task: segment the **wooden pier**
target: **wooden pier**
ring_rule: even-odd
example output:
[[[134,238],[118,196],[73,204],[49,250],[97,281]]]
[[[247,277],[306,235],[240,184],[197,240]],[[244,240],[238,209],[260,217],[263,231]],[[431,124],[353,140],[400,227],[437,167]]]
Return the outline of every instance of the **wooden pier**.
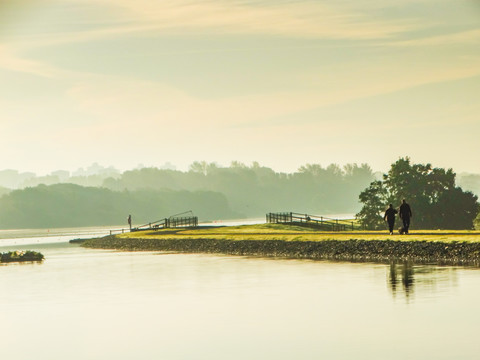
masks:
[[[334,219],[322,216],[289,212],[278,212],[276,213],[270,213],[266,214],[266,223],[279,223],[288,224],[311,227],[319,230],[328,231],[349,231],[360,230],[363,228],[352,219]]]
[[[150,223],[139,226],[131,229],[132,233],[134,231],[157,230],[166,228],[189,227],[198,227],[198,216],[189,216],[187,217],[171,217],[162,219],[155,222]]]
[[[110,230],[110,235],[118,234],[128,232],[145,231],[152,230],[156,230],[168,228],[187,227],[198,227],[198,217],[193,215],[193,211],[188,211],[182,213],[173,215],[167,218],[164,218],[159,220],[135,227],[124,229]],[[180,215],[189,214],[190,212],[191,216],[178,216]]]

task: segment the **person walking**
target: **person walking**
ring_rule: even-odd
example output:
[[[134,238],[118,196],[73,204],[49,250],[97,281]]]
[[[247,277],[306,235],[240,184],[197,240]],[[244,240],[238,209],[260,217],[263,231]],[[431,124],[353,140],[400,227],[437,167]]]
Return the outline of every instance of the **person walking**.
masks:
[[[127,221],[129,226],[131,232],[132,226],[132,219],[131,215],[128,215]]]
[[[399,215],[402,220],[403,224],[403,230],[405,234],[408,234],[409,230],[410,222],[411,216],[412,218],[412,213],[410,205],[408,203],[407,204],[405,199],[403,199],[402,203],[399,210]]]
[[[390,204],[388,209],[386,211],[384,216],[384,220],[388,222],[389,229],[390,235],[393,235],[393,231],[395,223],[395,215],[399,212],[395,209],[394,209],[392,204]]]

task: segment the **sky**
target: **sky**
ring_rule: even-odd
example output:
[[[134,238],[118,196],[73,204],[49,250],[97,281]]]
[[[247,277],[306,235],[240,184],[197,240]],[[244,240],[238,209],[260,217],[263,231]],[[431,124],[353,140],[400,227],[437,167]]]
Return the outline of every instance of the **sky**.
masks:
[[[126,170],[142,165],[156,167],[168,162],[185,171],[193,161],[215,162],[227,166],[234,160],[249,164],[256,161],[277,171],[292,172],[307,163],[330,164],[367,163],[376,171],[385,171],[400,157],[409,156],[413,162],[453,169],[457,172],[480,173],[478,158],[480,150],[480,0],[203,0],[0,0],[0,169],[14,169],[45,174],[60,169],[71,171],[94,163]]]

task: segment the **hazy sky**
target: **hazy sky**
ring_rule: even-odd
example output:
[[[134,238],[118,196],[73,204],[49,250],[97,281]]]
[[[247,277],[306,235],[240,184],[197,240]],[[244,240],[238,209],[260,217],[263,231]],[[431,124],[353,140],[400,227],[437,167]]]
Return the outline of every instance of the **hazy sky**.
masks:
[[[0,169],[10,168],[45,173],[58,169],[72,170],[96,162],[126,170],[138,165],[159,166],[168,161],[183,169],[197,159],[227,165],[233,160],[249,163],[256,161],[280,171],[292,171],[306,163],[368,163],[376,170],[384,171],[401,156],[410,156],[412,161],[480,173],[480,0],[258,0],[57,0],[0,0]]]

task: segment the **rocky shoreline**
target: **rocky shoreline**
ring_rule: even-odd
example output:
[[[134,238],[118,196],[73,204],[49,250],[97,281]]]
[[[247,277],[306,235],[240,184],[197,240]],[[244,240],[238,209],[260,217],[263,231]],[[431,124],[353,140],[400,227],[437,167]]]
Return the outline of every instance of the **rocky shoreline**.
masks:
[[[334,260],[361,262],[375,262],[410,261],[416,263],[428,263],[446,265],[480,266],[480,243],[461,242],[404,241],[382,240],[357,240],[293,241],[271,240],[243,240],[239,241],[229,240],[201,239],[161,239],[121,238],[113,236],[108,236],[101,238],[84,240],[81,246],[100,249],[113,249],[125,251],[161,251],[181,253],[198,253],[269,257],[291,259]]]

